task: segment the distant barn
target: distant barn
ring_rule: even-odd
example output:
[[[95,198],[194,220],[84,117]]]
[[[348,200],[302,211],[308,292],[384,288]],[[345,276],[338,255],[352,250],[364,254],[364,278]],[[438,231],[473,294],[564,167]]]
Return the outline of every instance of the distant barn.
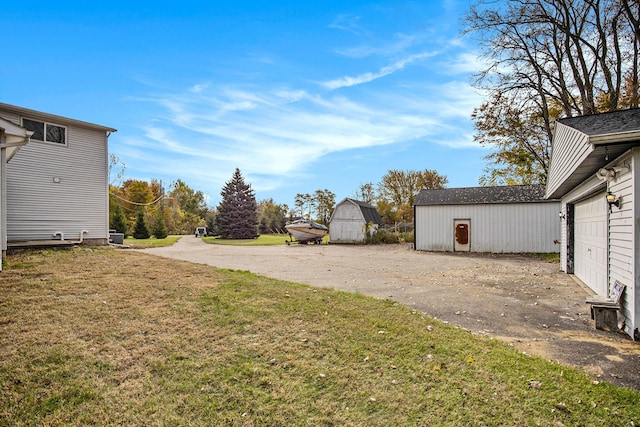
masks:
[[[506,186],[430,189],[421,190],[414,203],[415,217],[415,249],[430,251],[456,251],[502,253],[556,253],[560,250],[558,242],[560,235],[560,201],[545,199],[545,188],[542,184],[531,186]]]
[[[382,224],[381,218],[375,207],[369,204],[349,198],[346,198],[337,204],[330,218],[330,243],[364,243],[372,225],[376,228]]]

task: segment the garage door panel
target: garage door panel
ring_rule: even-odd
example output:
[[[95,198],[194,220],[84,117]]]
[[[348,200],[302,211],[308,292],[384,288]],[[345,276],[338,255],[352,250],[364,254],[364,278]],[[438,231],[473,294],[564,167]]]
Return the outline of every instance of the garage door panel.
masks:
[[[607,206],[604,192],[575,205],[574,218],[574,274],[595,292],[601,295],[607,295]]]

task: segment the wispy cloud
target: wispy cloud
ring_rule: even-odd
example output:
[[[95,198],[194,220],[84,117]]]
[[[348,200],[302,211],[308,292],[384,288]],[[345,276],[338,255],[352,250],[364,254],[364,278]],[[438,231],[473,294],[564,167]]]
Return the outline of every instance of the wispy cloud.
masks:
[[[255,78],[227,83],[214,83],[214,78],[194,83],[182,90],[164,90],[157,85],[150,88],[156,95],[138,100],[146,104],[145,111],[152,112],[158,120],[151,119],[141,127],[141,135],[124,140],[123,153],[147,163],[171,161],[171,167],[180,171],[180,176],[196,188],[220,188],[238,166],[256,191],[266,191],[301,182],[314,175],[324,159],[349,158],[353,155],[377,156],[381,152],[402,152],[409,147],[419,146],[422,154],[429,145],[456,149],[476,147],[469,118],[474,107],[480,105],[480,95],[463,80],[476,65],[474,53],[452,39],[427,44],[425,32],[416,35],[395,33],[387,42],[334,51],[341,56],[348,56],[370,68],[371,62],[359,61],[363,57],[373,55],[388,59],[388,64],[377,70],[330,79],[298,79],[299,83],[259,80],[259,70],[245,69]],[[363,38],[370,36],[357,15],[345,15],[337,18],[330,27],[357,34]],[[388,85],[378,84],[371,91],[367,84],[396,74]],[[153,155],[145,157],[145,152],[153,150]],[[324,75],[332,71],[322,70]]]
[[[363,44],[346,48],[337,48],[333,50],[337,55],[353,58],[364,58],[369,56],[378,55],[387,57],[400,54],[419,43],[425,36],[421,34],[413,34],[397,33],[388,41],[379,41],[373,42],[368,40],[369,44]]]
[[[197,183],[207,179],[228,179],[234,167],[240,167],[244,174],[253,177],[252,183],[257,190],[265,190],[282,185],[285,181],[304,176],[329,154],[424,139],[450,147],[471,146],[472,138],[450,124],[452,117],[468,117],[475,99],[473,92],[463,83],[432,86],[417,84],[369,95],[365,100],[342,96],[310,93],[301,89],[276,88],[252,91],[237,88],[208,86],[198,93],[188,90],[151,97],[153,103],[162,109],[157,112],[166,120],[147,123],[142,136],[125,140],[129,155],[142,155],[152,148],[158,158],[172,158],[172,167],[179,168],[184,179]],[[417,55],[398,62],[390,68],[399,69],[411,61],[418,60]]]
[[[361,23],[361,17],[357,15],[353,14],[341,14],[336,16],[332,22],[327,26],[330,28],[336,29],[354,34],[359,36],[363,36],[370,35],[370,31],[364,28]]]
[[[436,54],[432,52],[426,52],[418,54],[411,55],[396,62],[388,66],[382,68],[376,72],[369,72],[354,76],[347,76],[321,83],[323,86],[329,89],[333,90],[345,87],[348,87],[370,82],[375,80],[392,74],[403,69],[408,65],[418,60],[430,57]]]
[[[207,83],[201,84],[196,84],[192,86],[189,90],[191,92],[196,93],[200,93],[206,89],[209,85],[208,81]]]

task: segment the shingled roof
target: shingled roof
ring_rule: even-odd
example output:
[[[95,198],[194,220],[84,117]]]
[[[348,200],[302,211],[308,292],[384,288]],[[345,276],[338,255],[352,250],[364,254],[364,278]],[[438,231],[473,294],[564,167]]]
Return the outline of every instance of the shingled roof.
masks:
[[[364,202],[349,198],[345,198],[337,205],[339,205],[345,202],[349,202],[357,205],[362,213],[365,223],[371,222],[375,224],[382,225],[382,220],[378,212],[375,207],[370,204]]]
[[[545,193],[545,185],[532,185],[530,186],[500,186],[478,187],[434,189],[424,189],[419,192],[414,202],[414,206],[449,205],[480,204],[499,204],[543,202],[552,202],[556,200],[548,200],[544,199]]]
[[[628,110],[616,111],[591,115],[559,119],[558,122],[575,129],[589,136],[606,135],[614,133],[619,134],[627,132],[640,131],[640,109],[630,109]]]

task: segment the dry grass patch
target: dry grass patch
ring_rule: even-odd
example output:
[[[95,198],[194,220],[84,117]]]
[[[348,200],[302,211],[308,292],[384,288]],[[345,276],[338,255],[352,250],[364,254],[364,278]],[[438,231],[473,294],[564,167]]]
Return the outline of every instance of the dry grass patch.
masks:
[[[125,251],[76,249],[69,251],[28,252],[10,256],[0,277],[0,344],[3,354],[0,364],[0,425],[325,425],[362,426],[381,425],[629,425],[640,422],[639,393],[601,383],[596,385],[583,373],[522,354],[498,341],[474,336],[391,302],[269,279],[244,272],[227,271]]]

